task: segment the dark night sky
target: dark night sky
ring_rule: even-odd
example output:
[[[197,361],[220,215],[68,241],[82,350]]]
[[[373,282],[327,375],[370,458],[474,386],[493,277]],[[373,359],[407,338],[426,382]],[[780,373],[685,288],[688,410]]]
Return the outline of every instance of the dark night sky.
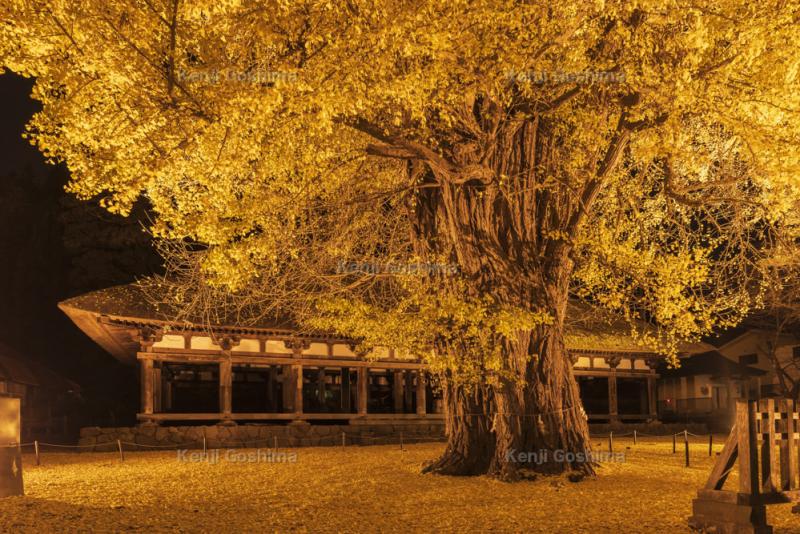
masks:
[[[62,191],[67,179],[66,167],[47,164],[37,149],[21,137],[26,123],[39,107],[29,96],[33,81],[11,74],[0,75],[0,261],[0,341],[17,349],[27,358],[39,361],[79,383],[88,402],[87,411],[96,423],[103,424],[109,408],[120,414],[134,414],[137,400],[135,369],[123,367],[79,331],[56,307],[57,302],[74,295],[130,281],[159,269],[159,261],[136,217],[143,215],[144,209],[135,210],[131,219],[112,216],[92,203],[78,201]]]
[[[30,145],[27,140],[21,138],[26,123],[33,113],[39,109],[37,103],[28,97],[33,84],[32,80],[9,74],[0,76],[0,125],[0,174],[4,176],[12,172],[22,172],[28,165],[40,175],[46,174],[48,170],[43,158],[36,148]]]

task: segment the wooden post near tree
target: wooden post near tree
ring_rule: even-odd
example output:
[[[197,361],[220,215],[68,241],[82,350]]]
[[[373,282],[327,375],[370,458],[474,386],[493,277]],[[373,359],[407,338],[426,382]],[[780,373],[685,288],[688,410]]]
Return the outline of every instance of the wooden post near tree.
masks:
[[[689,467],[690,465],[689,443],[688,436],[688,430],[684,430],[684,434],[685,456],[685,467]]]
[[[798,407],[792,399],[766,399],[759,401],[739,401],[737,405],[736,422],[712,470],[710,477],[693,502],[693,514],[689,519],[690,526],[696,529],[713,530],[719,534],[772,534],[773,530],[767,523],[766,505],[800,502],[800,473],[798,469],[800,445],[800,427]],[[739,491],[723,489],[729,475],[738,465]],[[800,506],[795,506],[792,511],[800,511]],[[776,455],[776,446],[780,452]]]

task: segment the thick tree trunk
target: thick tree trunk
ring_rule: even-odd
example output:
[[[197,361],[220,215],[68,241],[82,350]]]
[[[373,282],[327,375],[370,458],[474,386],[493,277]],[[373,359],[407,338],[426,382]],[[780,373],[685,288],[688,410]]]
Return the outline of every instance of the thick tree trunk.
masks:
[[[489,99],[477,99],[468,110],[471,127],[487,129],[487,147],[478,159],[475,148],[454,153],[456,163],[465,169],[475,166],[489,166],[498,179],[486,180],[484,176],[454,175],[453,171],[432,164],[427,171],[421,162],[409,165],[409,179],[416,184],[422,179],[430,187],[420,188],[410,211],[413,217],[415,250],[422,258],[448,257],[459,266],[458,282],[453,289],[476,299],[488,296],[497,307],[548,312],[554,321],[512,338],[497,330],[486,333],[501,350],[502,371],[485,377],[490,399],[481,399],[487,414],[482,425],[458,417],[460,412],[475,410],[476,400],[452,390],[447,413],[450,426],[447,451],[431,470],[456,474],[491,474],[505,480],[517,480],[528,470],[544,473],[559,473],[572,470],[593,474],[588,426],[564,340],[563,328],[573,267],[570,244],[600,183],[594,181],[577,203],[574,189],[549,182],[563,172],[558,156],[560,129],[546,117],[509,121],[498,127],[497,107]],[[475,354],[463,354],[465,362],[475,358]],[[484,455],[490,450],[491,458],[487,464]]]
[[[489,407],[491,403],[490,394],[485,386],[467,386],[458,384],[451,380],[445,380],[442,385],[447,427],[447,445],[445,451],[441,457],[424,468],[423,472],[447,475],[478,475],[486,473],[495,452],[495,443],[490,420]]]
[[[424,472],[452,475],[474,475],[489,474],[503,480],[512,481],[522,478],[529,472],[551,474],[575,471],[585,474],[594,474],[587,420],[580,398],[578,386],[572,371],[572,362],[566,350],[560,328],[549,326],[530,334],[521,342],[507,344],[505,361],[520,363],[519,367],[492,386],[474,386],[469,389],[451,382],[443,385],[447,424],[447,446],[442,456],[425,468]]]
[[[496,451],[489,473],[505,480],[517,480],[527,470],[539,473],[556,474],[568,471],[578,471],[584,474],[594,474],[587,420],[581,403],[578,386],[573,374],[571,361],[564,345],[561,329],[557,327],[548,327],[530,337],[531,356],[524,368],[525,376],[516,381],[504,380],[494,393],[497,407],[495,419]],[[508,356],[507,361],[522,361],[528,354],[516,354]],[[524,344],[515,350],[528,352]]]

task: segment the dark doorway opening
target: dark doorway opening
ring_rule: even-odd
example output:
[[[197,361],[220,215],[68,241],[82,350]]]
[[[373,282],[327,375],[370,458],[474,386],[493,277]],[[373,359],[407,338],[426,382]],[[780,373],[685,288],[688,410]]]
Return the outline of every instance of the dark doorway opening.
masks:
[[[580,394],[584,409],[587,415],[608,415],[610,410],[609,405],[609,386],[607,377],[579,376],[577,379],[580,390]]]
[[[161,405],[162,411],[168,413],[219,413],[219,369],[218,365],[199,364],[169,363],[165,362],[162,366],[161,371],[162,382]]]
[[[643,415],[648,413],[648,404],[647,379],[631,378],[617,378],[618,404],[618,413],[621,415]]]
[[[232,409],[234,413],[280,413],[283,408],[283,389],[280,377],[280,366],[254,365],[235,365],[233,370]]]

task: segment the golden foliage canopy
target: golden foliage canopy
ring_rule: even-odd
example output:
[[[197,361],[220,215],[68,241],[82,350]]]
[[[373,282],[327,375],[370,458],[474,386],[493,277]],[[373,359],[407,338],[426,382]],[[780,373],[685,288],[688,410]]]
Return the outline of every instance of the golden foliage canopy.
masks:
[[[430,199],[423,187],[453,191],[474,203],[476,216],[492,221],[506,216],[506,204],[523,215],[507,224],[522,252],[508,278],[544,290],[548,258],[561,254],[575,267],[567,273],[573,295],[626,315],[632,322],[647,316],[673,337],[694,337],[721,323],[736,321],[752,302],[748,287],[757,257],[770,231],[794,225],[800,156],[800,6],[793,0],[650,1],[607,0],[575,2],[353,0],[349,1],[7,0],[0,8],[0,57],[5,68],[37,78],[33,96],[44,104],[29,126],[30,139],[53,161],[66,161],[72,177],[70,190],[83,198],[101,196],[107,208],[124,214],[141,194],[149,199],[156,215],[153,230],[157,237],[205,243],[201,268],[207,280],[241,292],[257,278],[283,272],[287,258],[304,259],[311,244],[325,255],[324,267],[355,258],[413,261],[421,254],[404,240],[416,222],[387,212],[409,214]],[[463,254],[466,245],[450,234],[451,244],[422,259],[457,263],[466,280],[488,266],[497,274],[505,249],[502,235],[482,249],[481,268]],[[399,283],[406,296],[390,308],[404,315],[427,308],[431,315],[416,323],[420,337],[430,336],[432,324],[458,323],[456,310],[443,322],[431,317],[449,308],[444,284],[423,304],[408,281]],[[511,175],[503,171],[501,147],[524,127],[537,128],[535,157]],[[373,306],[373,299],[354,300],[341,281],[326,305],[336,309],[342,296],[354,306]],[[491,327],[502,333],[510,310],[501,297]],[[346,225],[330,220],[344,199],[350,201]],[[541,324],[538,305],[511,304]],[[482,301],[462,299],[471,318]],[[389,235],[399,239],[394,249],[379,245]],[[394,334],[412,323],[399,321]]]

